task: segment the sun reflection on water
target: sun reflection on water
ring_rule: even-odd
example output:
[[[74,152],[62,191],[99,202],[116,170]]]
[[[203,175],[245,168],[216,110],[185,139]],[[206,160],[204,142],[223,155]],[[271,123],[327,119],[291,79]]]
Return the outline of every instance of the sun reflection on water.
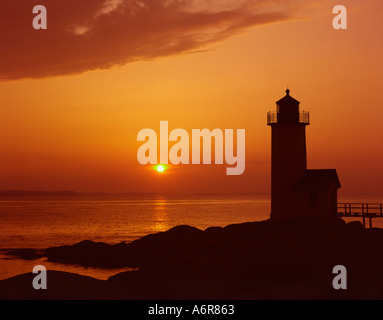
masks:
[[[159,199],[155,201],[155,204],[153,212],[153,222],[152,231],[157,232],[162,232],[167,231],[170,227],[168,219],[167,205],[168,205],[167,201],[164,199]]]

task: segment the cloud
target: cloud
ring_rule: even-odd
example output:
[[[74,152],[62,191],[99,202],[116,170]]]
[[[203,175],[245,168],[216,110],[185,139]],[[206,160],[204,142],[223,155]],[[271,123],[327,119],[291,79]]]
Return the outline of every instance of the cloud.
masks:
[[[157,0],[76,0],[42,1],[38,3],[46,6],[48,13],[48,30],[33,30],[32,25],[32,9],[37,4],[35,0],[0,0],[0,19],[2,26],[0,30],[1,43],[0,58],[0,81],[27,78],[41,78],[62,75],[77,74],[92,70],[105,69],[137,61],[188,53],[204,49],[210,44],[224,40],[250,27],[289,19],[287,1],[283,0]]]

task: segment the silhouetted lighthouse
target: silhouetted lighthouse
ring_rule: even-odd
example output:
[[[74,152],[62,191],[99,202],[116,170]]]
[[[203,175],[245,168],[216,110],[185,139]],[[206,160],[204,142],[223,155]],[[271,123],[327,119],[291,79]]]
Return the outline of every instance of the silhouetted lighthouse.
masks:
[[[268,112],[268,124],[272,129],[272,155],[271,192],[271,219],[276,220],[282,220],[295,218],[303,216],[335,216],[337,199],[336,192],[340,186],[336,170],[307,170],[306,141],[306,126],[310,124],[309,112],[300,111],[300,102],[290,96],[290,90],[286,90],[286,96],[277,101],[277,112]]]

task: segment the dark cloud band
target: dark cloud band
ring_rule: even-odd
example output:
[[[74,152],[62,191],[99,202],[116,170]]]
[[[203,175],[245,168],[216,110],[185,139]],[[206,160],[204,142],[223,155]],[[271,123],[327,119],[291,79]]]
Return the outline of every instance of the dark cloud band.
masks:
[[[222,5],[216,10],[207,10],[206,1],[188,0],[106,0],[74,0],[40,1],[39,4],[46,5],[48,12],[48,29],[35,31],[32,27],[32,8],[37,4],[35,0],[16,1],[12,0],[2,0],[0,4],[0,19],[5,27],[0,28],[2,47],[0,51],[0,80],[8,80],[26,78],[39,78],[62,75],[76,74],[98,69],[104,69],[137,61],[186,53],[203,48],[209,44],[226,39],[252,26],[286,20],[288,15],[280,8],[271,6],[265,9],[265,1],[243,0],[229,1],[227,6]]]

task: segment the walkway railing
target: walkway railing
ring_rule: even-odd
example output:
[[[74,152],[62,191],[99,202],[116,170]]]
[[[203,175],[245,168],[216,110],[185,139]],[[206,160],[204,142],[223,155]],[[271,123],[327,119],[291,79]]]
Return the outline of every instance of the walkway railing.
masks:
[[[383,218],[383,204],[373,203],[338,203],[337,211],[339,216],[343,217],[354,218],[363,218],[363,226],[365,227],[366,223],[365,219],[369,219],[369,225],[372,229],[372,218]]]

